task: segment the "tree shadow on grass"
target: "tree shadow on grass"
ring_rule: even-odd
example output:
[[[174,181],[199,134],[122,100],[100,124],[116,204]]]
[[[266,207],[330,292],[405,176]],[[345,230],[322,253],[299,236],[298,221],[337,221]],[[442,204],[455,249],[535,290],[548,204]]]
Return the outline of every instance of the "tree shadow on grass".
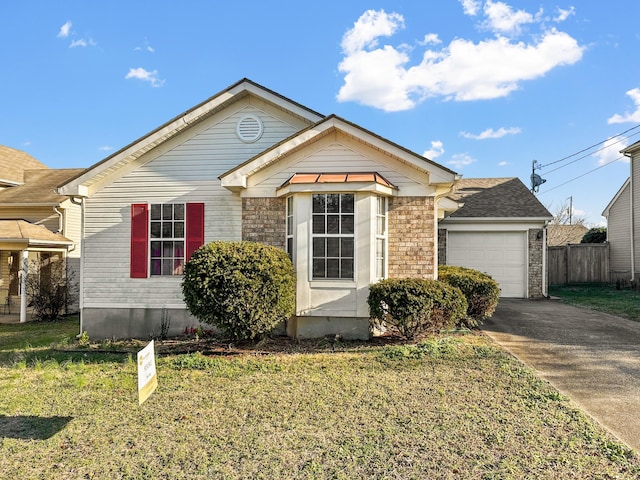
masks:
[[[0,415],[0,438],[9,438],[29,440],[45,440],[51,437],[63,429],[73,417],[62,417],[58,416],[50,417],[26,416],[19,415],[17,416],[10,416]]]

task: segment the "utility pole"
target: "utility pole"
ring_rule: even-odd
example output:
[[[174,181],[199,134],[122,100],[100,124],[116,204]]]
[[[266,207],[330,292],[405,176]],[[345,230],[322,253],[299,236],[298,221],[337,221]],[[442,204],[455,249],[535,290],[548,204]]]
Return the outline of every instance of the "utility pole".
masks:
[[[572,225],[572,209],[573,211],[572,204],[572,196],[570,196],[569,199],[570,200],[569,207],[569,225]]]

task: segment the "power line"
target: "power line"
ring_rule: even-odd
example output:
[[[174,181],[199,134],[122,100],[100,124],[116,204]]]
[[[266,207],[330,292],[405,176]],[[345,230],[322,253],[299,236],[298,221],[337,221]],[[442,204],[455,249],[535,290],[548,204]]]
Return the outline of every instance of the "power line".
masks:
[[[552,191],[574,181],[596,171],[600,169],[610,165],[622,159],[626,158],[624,155],[619,157],[585,173],[567,181],[550,189],[540,193],[542,195]]]
[[[537,168],[541,169],[549,166],[569,159],[580,154],[590,150],[595,147],[602,144],[608,140],[621,136],[633,130],[640,128],[640,124],[639,124],[609,138],[594,144],[590,146],[572,154],[555,161],[546,164],[540,165]]]

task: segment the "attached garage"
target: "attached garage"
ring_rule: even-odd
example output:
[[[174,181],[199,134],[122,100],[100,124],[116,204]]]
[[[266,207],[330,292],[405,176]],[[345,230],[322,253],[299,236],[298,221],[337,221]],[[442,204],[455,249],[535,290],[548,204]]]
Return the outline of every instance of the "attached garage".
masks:
[[[472,268],[489,274],[499,283],[502,297],[511,297],[522,298],[527,297],[527,237],[526,232],[469,232],[453,231],[448,233],[446,258],[447,264]]]
[[[445,213],[438,226],[438,260],[440,264],[468,267],[490,274],[500,285],[502,297],[527,298],[545,296],[547,292],[546,267],[546,225],[553,218],[548,211],[518,178],[474,178],[459,180],[449,197],[441,202],[440,207]]]

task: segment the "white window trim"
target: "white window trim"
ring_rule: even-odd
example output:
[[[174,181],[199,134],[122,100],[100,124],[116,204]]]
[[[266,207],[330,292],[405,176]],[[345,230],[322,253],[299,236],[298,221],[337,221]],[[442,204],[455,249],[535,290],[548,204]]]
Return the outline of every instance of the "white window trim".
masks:
[[[165,258],[162,254],[162,243],[166,241],[177,242],[182,241],[183,245],[183,253],[182,257],[183,263],[183,269],[186,262],[186,211],[187,206],[186,203],[177,202],[175,203],[157,203],[149,204],[148,237],[148,278],[171,278],[180,277],[183,275],[172,273],[171,275],[157,274],[153,274],[153,260],[159,258],[161,263],[160,270],[162,273],[162,263]],[[165,205],[172,205],[172,217],[171,221],[172,225],[181,221],[183,224],[183,237],[173,237],[168,238],[162,237],[162,224],[169,221],[162,218],[163,215],[162,210]],[[161,222],[161,228],[160,237],[152,237],[151,230],[152,222]],[[183,220],[175,220],[173,209],[175,205],[183,205]],[[159,205],[161,209],[160,220],[153,220],[151,213],[153,205]],[[152,247],[153,242],[161,242],[161,257],[154,257]],[[169,257],[174,261],[180,257],[173,256]],[[172,232],[175,230],[172,226]]]

